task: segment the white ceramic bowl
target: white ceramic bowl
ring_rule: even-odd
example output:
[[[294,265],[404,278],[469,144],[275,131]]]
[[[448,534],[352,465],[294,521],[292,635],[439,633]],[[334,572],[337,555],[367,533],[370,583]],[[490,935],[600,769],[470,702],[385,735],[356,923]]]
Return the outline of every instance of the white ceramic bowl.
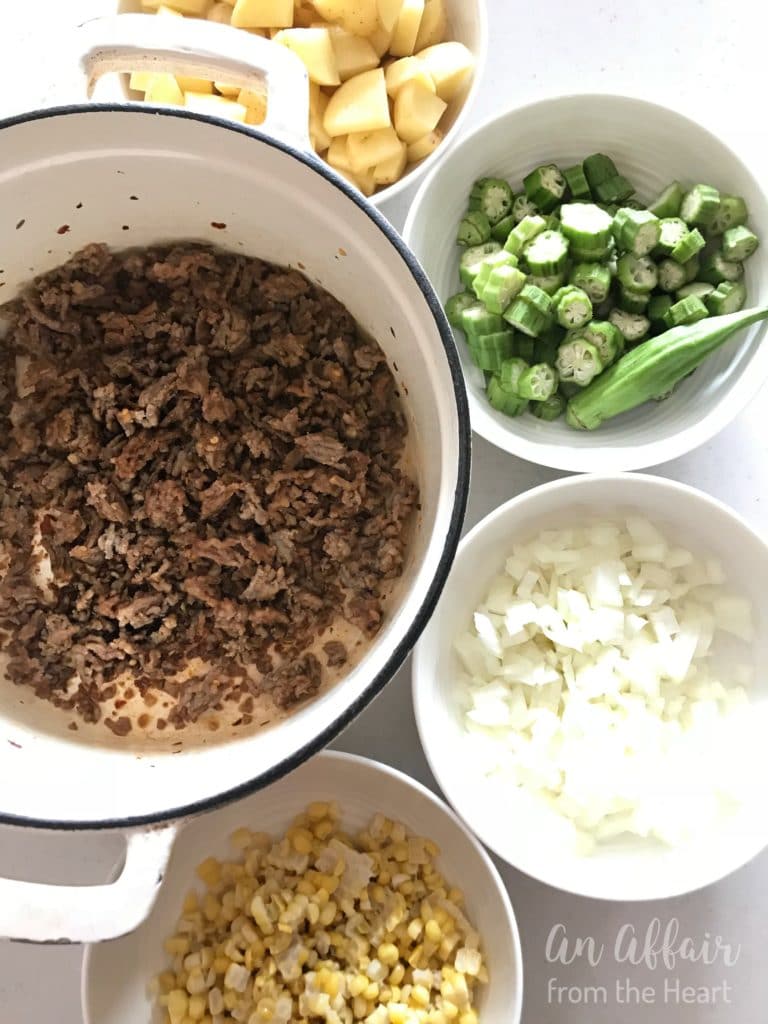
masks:
[[[768,230],[768,202],[760,185],[736,154],[704,127],[671,110],[641,100],[609,95],[577,95],[546,100],[496,116],[461,141],[420,185],[404,229],[404,238],[414,251],[443,302],[460,288],[455,234],[473,180],[485,175],[503,176],[519,190],[523,175],[541,163],[554,161],[568,167],[595,151],[608,152],[637,188],[640,200],[649,201],[671,180],[710,182],[728,193],[744,195],[750,208],[750,225],[763,238]],[[473,429],[499,448],[536,463],[569,471],[614,471],[643,468],[678,457],[710,439],[742,410],[768,376],[768,346],[760,343],[766,328],[759,324],[713,355],[663,403],[650,403],[606,423],[594,432],[577,432],[561,421],[545,423],[528,414],[512,420],[491,408],[483,390],[483,374],[471,362],[462,337],[459,346],[468,389]],[[768,303],[768,250],[760,250],[745,267],[750,306]]]
[[[468,916],[482,936],[491,982],[482,989],[478,1006],[483,1024],[519,1024],[522,1001],[522,961],[517,925],[509,897],[488,855],[449,809],[425,788],[389,766],[347,754],[327,751],[271,787],[216,812],[191,820],[177,838],[155,909],[138,930],[120,940],[89,946],[83,963],[82,1002],[85,1024],[149,1024],[153,1020],[151,1000],[146,991],[147,982],[164,966],[163,939],[173,932],[185,892],[197,883],[193,868],[207,856],[230,857],[228,835],[240,825],[279,835],[312,800],[338,800],[345,822],[352,828],[362,827],[377,811],[401,821],[414,833],[433,839],[442,850],[438,864],[445,877],[464,889]]]
[[[750,597],[756,613],[755,667],[768,663],[768,601],[764,593],[768,574],[768,545],[728,508],[700,491],[665,479],[639,474],[602,476],[576,476],[535,488],[504,504],[479,523],[462,541],[441,601],[416,648],[413,663],[413,696],[419,733],[430,767],[448,800],[481,840],[510,864],[547,884],[584,896],[620,900],[658,899],[681,894],[714,882],[747,862],[768,844],[768,803],[765,799],[765,765],[755,766],[754,791],[746,793],[743,808],[703,842],[671,848],[629,838],[602,845],[590,856],[579,856],[561,840],[562,819],[530,799],[524,791],[483,778],[461,751],[466,738],[457,704],[458,660],[452,648],[454,639],[471,625],[473,611],[483,599],[493,578],[500,572],[513,543],[529,539],[543,529],[563,526],[588,517],[609,518],[626,510],[638,510],[694,551],[720,557],[735,591]],[[754,697],[764,712],[768,689],[765,672],[759,674]],[[694,780],[698,766],[690,765]]]
[[[461,42],[470,50],[475,59],[474,73],[459,93],[450,101],[441,121],[441,129],[445,134],[445,138],[435,152],[423,160],[410,166],[398,182],[375,193],[369,200],[375,207],[398,195],[413,185],[437,164],[458,138],[475,98],[486,59],[487,45],[487,5],[485,0],[444,0],[448,21],[446,39]],[[112,8],[112,12],[134,13],[143,11],[140,0],[119,0]],[[141,100],[142,94],[129,90],[126,75],[118,90],[123,99]]]

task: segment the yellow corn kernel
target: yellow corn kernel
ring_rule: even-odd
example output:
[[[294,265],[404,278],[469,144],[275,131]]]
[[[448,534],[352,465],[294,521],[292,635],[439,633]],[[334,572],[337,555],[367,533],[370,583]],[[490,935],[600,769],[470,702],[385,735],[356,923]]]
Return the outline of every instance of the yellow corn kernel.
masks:
[[[417,1007],[428,1007],[430,1000],[430,994],[427,988],[422,985],[415,985],[412,989],[409,997],[412,1003]]]
[[[430,1012],[427,1019],[429,1024],[446,1024],[446,1018],[442,1010],[433,1009]]]
[[[333,833],[335,826],[329,819],[323,819],[314,825],[313,830],[315,837],[320,840],[323,841],[327,840]]]
[[[187,1012],[189,1001],[187,993],[179,989],[175,989],[168,994],[167,1009],[171,1024],[180,1024]]]
[[[392,824],[391,833],[391,838],[394,843],[402,843],[406,838],[406,830],[404,825],[400,822],[396,822]]]
[[[197,892],[194,890],[189,890],[185,896],[183,901],[182,908],[184,914],[189,914],[193,913],[199,909],[199,900]]]
[[[339,994],[340,988],[341,975],[336,972],[330,972],[322,987],[332,1000]]]
[[[320,922],[323,927],[329,927],[333,922],[338,912],[338,905],[332,900],[322,907],[320,915]]]
[[[365,1018],[368,1014],[368,1004],[362,996],[358,995],[353,998],[352,1010],[354,1018],[358,1020]]]
[[[200,967],[195,967],[190,971],[186,981],[186,987],[190,995],[196,995],[204,992],[206,988],[204,976]]]
[[[328,802],[318,802],[317,801],[309,804],[306,810],[306,815],[310,821],[319,821],[327,817],[331,812],[331,808]]]
[[[296,893],[310,897],[314,897],[316,893],[315,888],[310,881],[302,877],[298,882],[296,888]]]
[[[408,957],[408,963],[413,968],[418,968],[422,966],[423,953],[424,951],[423,945],[416,946]]]
[[[433,918],[428,920],[425,926],[425,937],[431,942],[436,944],[440,942],[442,938],[442,930],[439,923]]]
[[[190,944],[188,937],[179,935],[175,935],[166,939],[164,943],[165,952],[170,956],[180,955],[184,956],[189,952]]]
[[[449,901],[459,906],[463,905],[464,899],[464,895],[462,890],[454,887],[449,890],[448,895]]]
[[[358,974],[348,982],[348,986],[349,994],[355,998],[361,996],[368,986],[369,980],[364,974]]]
[[[230,961],[224,955],[215,957],[212,967],[217,974],[225,974],[229,966]]]
[[[293,829],[290,837],[293,848],[298,854],[310,854],[313,850],[313,835],[309,830],[302,828]]]
[[[390,872],[385,870],[380,872],[378,878],[379,885],[386,886],[390,885],[392,880],[392,876]]]
[[[405,976],[405,968],[402,963],[398,963],[390,973],[388,980],[391,986],[399,986],[402,982]]]
[[[170,971],[165,971],[160,974],[157,979],[160,991],[164,993],[168,993],[176,987],[176,981],[175,974]]]
[[[258,1001],[256,1011],[257,1019],[260,1021],[267,1022],[271,1021],[274,1015],[275,1007],[275,1002],[272,998],[264,997]]]
[[[445,1017],[449,1021],[454,1020],[459,1015],[458,1007],[448,999],[444,998],[441,1009]]]
[[[478,1024],[478,1014],[473,1010],[466,1010],[459,1016],[459,1024]]]
[[[329,902],[330,897],[328,892],[325,888],[321,887],[314,893],[314,901],[321,908]]]
[[[221,879],[221,864],[215,857],[208,857],[196,867],[196,875],[206,884],[211,887],[217,885]]]
[[[399,957],[399,952],[396,946],[391,943],[383,943],[378,947],[377,954],[379,960],[385,965],[391,967],[398,963]]]
[[[390,1024],[409,1024],[409,1019],[410,1015],[407,1008],[401,1004],[396,1005],[390,1005],[388,1009],[389,1019]]]
[[[204,1018],[207,1005],[206,997],[200,994],[191,996],[189,1000],[187,1013],[190,1019],[194,1021],[200,1021]]]
[[[370,1002],[374,1002],[379,997],[379,985],[375,982],[370,982],[363,993],[363,997]]]
[[[226,1009],[231,1011],[236,1008],[238,1001],[240,997],[238,993],[232,990],[227,990],[224,994],[224,1004]]]
[[[417,940],[421,937],[423,930],[423,922],[419,919],[414,919],[409,924],[407,930],[408,937],[413,941]]]
[[[439,846],[431,840],[427,839],[424,843],[424,848],[428,855],[434,859],[439,857],[441,852]]]
[[[253,835],[250,829],[246,827],[241,827],[232,832],[229,837],[230,844],[237,850],[241,851],[247,848],[251,845]]]

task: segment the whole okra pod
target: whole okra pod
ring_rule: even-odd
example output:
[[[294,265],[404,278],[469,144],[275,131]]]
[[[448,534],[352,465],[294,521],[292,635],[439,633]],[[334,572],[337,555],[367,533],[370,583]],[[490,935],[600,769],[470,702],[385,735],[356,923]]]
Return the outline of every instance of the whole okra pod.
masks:
[[[714,317],[671,329],[638,345],[623,356],[568,403],[567,421],[573,428],[593,430],[604,421],[667,393],[681,380],[699,366],[708,355],[726,342],[738,331],[768,317],[768,306]]]

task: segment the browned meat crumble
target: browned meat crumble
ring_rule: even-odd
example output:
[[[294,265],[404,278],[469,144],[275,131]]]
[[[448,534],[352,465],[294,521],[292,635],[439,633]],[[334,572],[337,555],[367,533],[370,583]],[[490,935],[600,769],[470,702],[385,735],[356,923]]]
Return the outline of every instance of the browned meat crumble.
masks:
[[[94,723],[126,672],[142,693],[159,686],[175,699],[169,718],[178,727],[230,702],[269,693],[278,707],[287,707],[317,692],[326,668],[345,664],[348,654],[343,642],[329,641],[315,655],[311,643],[341,614],[371,638],[382,626],[384,584],[401,574],[418,487],[401,466],[407,429],[392,376],[379,345],[362,335],[347,309],[297,271],[188,243],[120,252],[91,244],[1,310],[10,327],[0,346],[0,574],[0,640],[12,681]],[[39,586],[40,562],[49,558],[53,585]],[[178,675],[197,657],[209,667],[188,677]],[[106,723],[118,736],[130,731],[129,717]]]

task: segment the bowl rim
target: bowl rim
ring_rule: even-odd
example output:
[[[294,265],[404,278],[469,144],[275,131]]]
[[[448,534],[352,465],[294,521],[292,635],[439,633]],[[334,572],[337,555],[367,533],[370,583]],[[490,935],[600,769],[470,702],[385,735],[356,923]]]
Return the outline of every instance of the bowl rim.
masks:
[[[438,629],[443,601],[450,592],[451,576],[429,624],[414,647],[411,668],[411,696],[417,728],[424,756],[445,800],[483,844],[501,860],[526,876],[559,891],[586,898],[603,901],[642,903],[687,895],[720,881],[746,865],[768,847],[768,826],[759,842],[745,843],[742,850],[725,871],[718,871],[689,887],[678,885],[663,890],[632,895],[617,891],[597,892],[535,870],[529,865],[522,867],[475,825],[471,801],[456,799],[441,770],[442,758],[435,756],[436,745],[425,692],[434,693],[435,662],[426,658],[425,639],[429,633]],[[768,539],[730,506],[695,486],[653,474],[625,472],[579,474],[547,482],[525,491],[502,503],[477,522],[461,540],[454,562],[455,567],[466,556],[485,531],[500,520],[514,516],[523,507],[533,505],[544,495],[588,490],[607,483],[620,493],[625,486],[646,488],[649,492],[665,490],[673,493],[682,501],[687,501],[725,516],[737,527],[746,532],[761,546],[768,549]],[[431,681],[428,687],[421,682],[425,677]],[[631,497],[625,502],[631,505]]]
[[[768,344],[763,340],[747,364],[752,372],[743,372],[731,387],[727,402],[718,401],[696,422],[661,439],[619,448],[600,446],[590,448],[529,440],[516,433],[512,421],[505,430],[488,428],[487,410],[472,388],[466,385],[473,431],[499,449],[538,465],[567,472],[590,473],[607,473],[643,469],[670,461],[685,455],[709,441],[733,421],[754,399],[768,380]],[[421,262],[422,257],[413,244],[413,235],[426,195],[435,187],[440,175],[448,172],[449,161],[461,151],[474,147],[482,152],[481,140],[487,133],[502,129],[509,135],[509,126],[518,116],[543,108],[554,108],[565,102],[603,103],[624,104],[676,118],[683,130],[693,130],[707,136],[731,157],[744,172],[754,196],[759,196],[768,208],[768,194],[739,152],[717,135],[713,129],[673,107],[650,101],[634,95],[610,92],[574,92],[548,96],[492,115],[453,146],[443,161],[435,166],[419,185],[409,209],[401,236]],[[757,324],[758,337],[768,332],[768,321]],[[574,430],[574,442],[578,440],[580,432]]]
[[[357,699],[349,702],[324,730],[266,771],[234,785],[228,785],[212,796],[182,805],[173,805],[156,812],[93,820],[46,819],[5,813],[0,806],[0,824],[54,831],[91,831],[132,828],[158,824],[220,807],[272,784],[310,759],[334,739],[366,708],[391,680],[406,659],[429,619],[445,584],[458,546],[468,503],[471,471],[471,432],[466,393],[455,341],[441,304],[419,263],[390,222],[355,189],[319,158],[269,134],[223,119],[178,108],[153,106],[148,104],[77,103],[30,111],[0,119],[0,134],[15,127],[62,117],[112,114],[124,117],[164,117],[208,124],[245,137],[255,143],[264,143],[303,165],[308,171],[317,173],[354,203],[381,234],[383,242],[393,246],[403,265],[403,272],[411,277],[432,317],[436,333],[435,350],[445,358],[451,382],[455,413],[455,434],[452,430],[447,443],[456,445],[456,484],[433,576],[423,593],[417,611],[409,622],[403,624],[401,635],[391,642],[391,651],[384,666],[367,683]]]
[[[316,760],[344,765],[349,772],[364,769],[385,776],[392,787],[412,790],[420,800],[429,803],[441,814],[466,838],[475,853],[477,865],[493,886],[509,932],[514,955],[514,983],[515,1001],[507,1024],[520,1024],[523,1006],[524,984],[524,966],[519,928],[510,893],[490,855],[477,836],[441,794],[432,790],[402,770],[384,762],[350,752],[324,748],[301,768]],[[91,963],[95,950],[108,945],[115,946],[135,932],[110,942],[97,942],[85,944],[80,971],[80,1001],[84,1024],[95,1024],[89,1010],[88,998],[90,989]],[[185,825],[203,815],[194,814],[182,821],[174,845],[181,840]],[[110,872],[109,878],[114,879],[122,868],[123,858],[121,854]],[[258,798],[260,791],[247,793],[240,801],[250,801]],[[340,798],[342,821],[344,812],[343,798]],[[207,816],[210,822],[216,810]],[[135,931],[145,926],[146,920]],[[280,785],[282,779],[273,784]]]

